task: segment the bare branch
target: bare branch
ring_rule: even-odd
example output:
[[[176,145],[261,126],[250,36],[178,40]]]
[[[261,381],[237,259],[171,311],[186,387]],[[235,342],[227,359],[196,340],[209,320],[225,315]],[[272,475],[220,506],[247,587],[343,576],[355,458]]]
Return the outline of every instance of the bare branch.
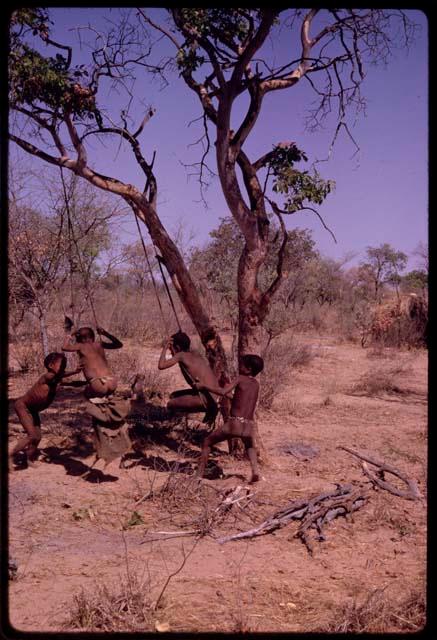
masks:
[[[137,10],[143,17],[145,21],[149,24],[155,29],[159,31],[169,39],[173,43],[175,47],[179,50],[182,46],[173,35],[173,34],[160,25],[151,20],[151,18],[145,14],[141,8],[137,8]]]

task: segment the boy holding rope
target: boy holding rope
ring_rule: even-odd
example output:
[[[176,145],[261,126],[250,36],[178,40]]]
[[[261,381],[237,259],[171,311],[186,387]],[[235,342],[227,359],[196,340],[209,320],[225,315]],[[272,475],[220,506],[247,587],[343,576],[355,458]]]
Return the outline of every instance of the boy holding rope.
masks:
[[[116,377],[112,375],[104,351],[106,349],[117,349],[122,348],[123,343],[99,326],[96,327],[98,333],[108,338],[111,342],[106,342],[102,341],[96,342],[93,329],[87,327],[83,327],[73,333],[72,323],[68,328],[62,348],[63,351],[72,352],[77,352],[81,369],[87,382],[84,392],[85,398],[103,398],[112,395],[116,390],[118,382]],[[75,343],[71,342],[73,334],[76,339]]]
[[[194,384],[195,379],[202,381],[205,385],[218,387],[218,380],[206,360],[199,354],[190,351],[190,339],[188,335],[179,331],[169,338],[164,344],[158,364],[160,371],[178,364],[182,374],[191,388],[176,391],[171,394],[167,407],[172,412],[190,413],[205,412],[204,422],[212,425],[218,412],[215,394],[205,390],[199,391]],[[170,350],[172,358],[166,359],[167,350]]]

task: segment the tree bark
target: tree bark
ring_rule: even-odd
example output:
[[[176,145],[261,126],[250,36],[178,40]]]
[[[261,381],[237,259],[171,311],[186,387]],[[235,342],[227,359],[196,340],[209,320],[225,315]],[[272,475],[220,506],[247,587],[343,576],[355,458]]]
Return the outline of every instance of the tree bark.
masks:
[[[163,226],[154,208],[148,203],[144,206],[134,207],[134,211],[146,226],[153,242],[160,252],[175,289],[185,309],[192,321],[206,350],[206,355],[210,365],[222,386],[229,378],[227,360],[221,339],[204,308],[194,283],[178,249]]]
[[[266,242],[259,239],[258,249],[248,249],[247,242],[240,258],[238,272],[239,329],[238,344],[238,350],[239,358],[246,354],[262,355],[267,338],[267,333],[262,324],[268,309],[262,305],[262,297],[257,284],[258,270],[266,258],[267,252]]]

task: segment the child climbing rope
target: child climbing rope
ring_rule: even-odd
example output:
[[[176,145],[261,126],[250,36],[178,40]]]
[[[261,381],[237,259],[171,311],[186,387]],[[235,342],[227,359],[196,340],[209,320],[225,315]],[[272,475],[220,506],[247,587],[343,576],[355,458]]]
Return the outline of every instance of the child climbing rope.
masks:
[[[110,340],[110,342],[96,342],[93,329],[87,327],[83,327],[76,331],[73,331],[73,326],[66,323],[66,333],[62,349],[63,351],[72,352],[78,352],[80,365],[87,382],[84,392],[85,398],[104,398],[114,393],[117,387],[118,382],[116,377],[112,375],[104,351],[106,349],[117,349],[122,348],[123,343],[99,326],[96,327],[99,334],[104,336]],[[71,342],[73,335],[76,339],[76,343]]]
[[[16,453],[25,452],[28,466],[34,466],[34,462],[38,456],[38,445],[41,439],[41,425],[39,413],[47,408],[54,400],[58,384],[65,378],[80,372],[81,368],[71,371],[65,371],[67,361],[65,355],[54,352],[47,355],[44,361],[44,365],[47,370],[29,390],[21,397],[16,400],[14,406],[18,417],[27,434],[24,438],[19,440],[10,454],[10,461],[13,464]]]
[[[218,409],[215,398],[206,389],[201,391],[193,386],[196,378],[206,385],[218,387],[218,380],[205,359],[199,354],[190,351],[190,339],[188,335],[179,331],[169,338],[164,345],[159,359],[158,368],[162,370],[178,364],[185,379],[192,388],[175,391],[171,394],[167,407],[173,413],[190,413],[205,412],[204,422],[210,424],[214,422]],[[170,350],[172,357],[166,360],[166,350]]]
[[[240,375],[226,386],[222,387],[206,384],[200,380],[193,383],[198,390],[206,390],[221,395],[226,395],[235,388],[231,406],[230,415],[224,425],[207,436],[203,442],[199,466],[196,475],[199,477],[203,477],[212,445],[231,438],[241,438],[245,447],[251,465],[252,475],[250,482],[257,482],[260,478],[258,468],[257,456],[254,444],[254,415],[259,393],[259,384],[255,377],[262,371],[264,366],[263,359],[256,355],[246,355],[241,358]]]

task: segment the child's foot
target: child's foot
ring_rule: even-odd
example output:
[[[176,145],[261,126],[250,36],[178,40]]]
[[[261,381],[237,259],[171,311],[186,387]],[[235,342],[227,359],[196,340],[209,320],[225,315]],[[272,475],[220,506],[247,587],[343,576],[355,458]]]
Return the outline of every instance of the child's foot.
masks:
[[[34,459],[28,459],[27,462],[27,467],[30,468],[36,468],[40,466],[41,464],[38,460]]]

